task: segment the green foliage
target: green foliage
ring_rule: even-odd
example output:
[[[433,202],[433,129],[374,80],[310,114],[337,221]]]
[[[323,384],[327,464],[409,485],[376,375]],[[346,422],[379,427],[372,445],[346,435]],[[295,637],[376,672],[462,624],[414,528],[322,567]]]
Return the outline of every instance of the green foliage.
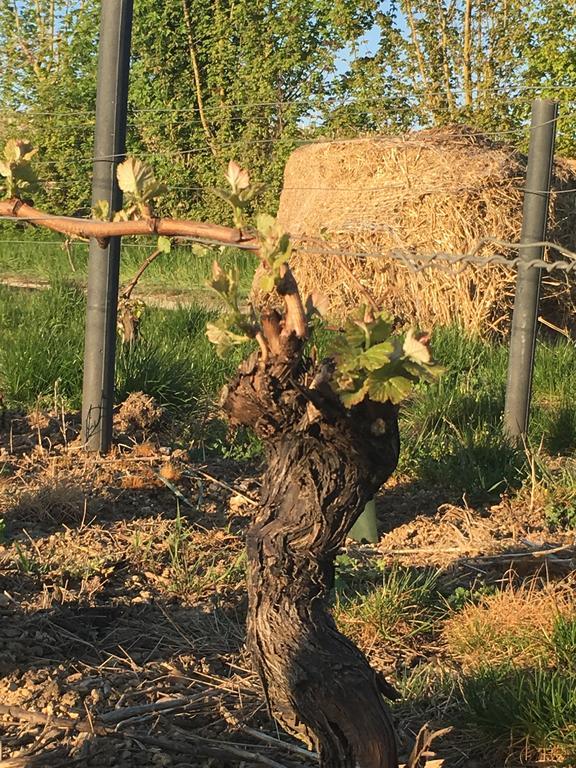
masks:
[[[560,101],[559,117],[557,127],[556,148],[557,152],[573,156],[576,149],[576,123],[573,112],[569,105],[573,98],[576,84],[576,19],[572,5],[564,0],[548,0],[544,2],[527,4],[527,25],[526,32],[529,36],[529,43],[522,48],[526,61],[524,82],[535,89],[539,96]]]
[[[232,431],[223,422],[219,430],[217,425],[213,425],[207,441],[202,447],[205,452],[238,462],[243,462],[253,460],[260,457],[263,451],[263,444],[254,434],[251,430],[241,427]]]
[[[21,0],[17,2],[0,4],[0,102],[3,108],[0,123],[0,141],[22,134],[38,149],[43,160],[41,173],[42,191],[35,195],[35,203],[45,205],[59,212],[73,212],[86,205],[90,198],[90,173],[93,143],[99,3],[80,0]]]
[[[240,308],[238,291],[239,277],[237,270],[224,271],[214,260],[212,279],[208,284],[221,298],[228,307],[228,312],[216,321],[207,325],[207,335],[210,341],[216,345],[218,356],[225,356],[233,346],[242,344],[257,336],[259,329],[252,305],[246,309]],[[270,292],[279,285],[284,275],[283,267],[288,261],[291,251],[290,239],[275,218],[268,214],[261,213],[256,216],[256,234],[260,242],[259,255],[264,270],[259,282],[260,289],[266,292]],[[231,187],[231,193],[224,192],[220,195],[232,205],[236,226],[246,226],[245,208],[247,204],[260,190],[260,185],[251,185],[248,172],[241,168],[237,163],[231,162],[226,177]]]
[[[37,150],[27,141],[11,139],[5,145],[3,154],[4,158],[0,160],[0,176],[5,177],[6,198],[25,197],[34,192],[37,184],[37,177],[30,163],[31,158],[36,154]]]
[[[163,236],[159,236],[157,240],[157,250],[165,254],[169,254],[172,249],[172,241],[169,237]]]
[[[198,218],[221,220],[227,204],[206,192],[218,185],[223,161],[232,156],[266,185],[262,207],[272,211],[276,205],[286,157],[306,132],[307,117],[315,108],[323,109],[331,75],[341,50],[372,25],[373,16],[349,1],[335,5],[327,0],[284,0],[273,4],[250,0],[212,2],[208,0],[190,0],[160,4],[152,0],[141,0],[135,7],[130,99],[132,110],[131,152],[151,152],[158,178],[170,178],[171,189],[164,202],[165,209],[181,215],[187,212]],[[178,187],[197,187],[183,198]],[[164,94],[171,94],[168,105]]]
[[[228,307],[228,311],[214,322],[208,323],[206,327],[206,334],[210,342],[216,346],[217,354],[221,357],[225,357],[233,346],[237,346],[246,343],[256,335],[256,327],[254,322],[250,322],[239,306],[239,273],[235,267],[225,272],[215,260],[213,264],[212,279],[208,284],[222,299]]]
[[[20,571],[29,576],[40,576],[48,571],[48,563],[42,562],[39,558],[36,552],[30,552],[17,542],[14,542],[14,546],[16,553],[16,561]]]
[[[408,397],[415,383],[421,380],[433,381],[442,370],[434,363],[426,343],[411,330],[403,337],[392,334],[393,320],[386,312],[381,313],[372,320],[365,320],[365,311],[363,307],[346,321],[343,334],[333,340],[330,352],[336,363],[334,378],[336,389],[344,405],[349,408],[359,403],[367,397],[375,401],[384,402],[388,400],[396,404]]]
[[[404,0],[386,5],[375,0],[358,3],[323,0],[282,0],[274,5],[257,0],[190,0],[159,3],[154,0],[139,0],[134,12],[128,143],[131,154],[150,156],[157,178],[169,180],[170,187],[160,207],[162,213],[220,221],[226,205],[209,193],[218,180],[224,158],[234,157],[265,183],[264,207],[272,211],[277,203],[285,160],[295,145],[318,136],[356,136],[370,131],[387,133],[451,122],[467,123],[490,131],[507,131],[510,139],[524,147],[530,94],[558,98],[569,105],[576,82],[576,17],[566,0],[474,0],[468,17],[466,0]],[[99,3],[80,0],[21,0],[0,6],[0,142],[22,133],[40,150],[43,160],[41,192],[36,203],[69,213],[88,206],[94,122]],[[561,110],[558,146],[567,153],[576,147],[576,124],[570,107]],[[251,205],[240,188],[223,196],[247,213]],[[375,50],[364,43],[368,30],[379,41]]]
[[[454,611],[461,611],[465,606],[479,603],[485,598],[495,594],[497,590],[493,585],[480,585],[469,588],[461,586],[456,587],[451,593],[446,596],[446,602],[450,609]]]
[[[576,463],[571,457],[560,461],[553,460],[539,452],[535,452],[531,457],[534,476],[532,480],[536,485],[533,491],[539,490],[543,498],[543,505],[546,518],[551,529],[576,529]]]
[[[5,224],[8,243],[0,239],[0,272],[12,275],[20,275],[29,279],[66,280],[85,282],[87,274],[88,242],[75,240],[66,245],[60,237],[40,228],[29,228],[22,230],[21,225]],[[202,304],[210,304],[210,297],[206,284],[214,257],[214,249],[198,247],[177,241],[171,248],[170,254],[166,254],[152,262],[140,279],[138,285],[141,291],[159,290],[171,297],[188,301],[197,298]],[[219,251],[218,259],[223,269],[237,268],[239,275],[239,296],[244,300],[249,290],[256,260],[252,253],[234,248],[224,248]],[[150,245],[141,239],[133,240],[123,237],[120,270],[120,284],[126,283],[132,278],[150,252]]]

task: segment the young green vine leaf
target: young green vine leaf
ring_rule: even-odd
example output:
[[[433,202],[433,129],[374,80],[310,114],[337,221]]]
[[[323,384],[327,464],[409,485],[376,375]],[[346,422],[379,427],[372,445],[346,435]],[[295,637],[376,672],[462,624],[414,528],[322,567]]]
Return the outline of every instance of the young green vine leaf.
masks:
[[[349,409],[367,398],[380,402],[390,401],[396,405],[409,396],[415,384],[420,381],[433,381],[443,370],[433,359],[427,344],[428,337],[410,330],[404,336],[393,333],[393,320],[387,312],[380,312],[372,321],[366,321],[363,307],[347,320],[342,334],[333,341],[329,354],[333,357],[336,366],[333,376],[333,385],[343,404]]]
[[[234,224],[236,227],[241,228],[246,226],[246,212],[251,201],[264,189],[264,185],[260,183],[252,184],[250,178],[248,171],[232,160],[229,163],[225,177],[230,185],[231,191],[215,188],[211,191],[226,202],[232,207]]]
[[[151,166],[138,159],[130,157],[117,166],[117,177],[120,188],[124,194],[125,204],[123,209],[114,215],[114,221],[143,218],[152,215],[152,201],[166,191],[166,187],[157,181]]]
[[[228,307],[228,312],[213,323],[208,323],[206,327],[206,334],[210,342],[214,344],[218,355],[223,358],[229,351],[231,347],[245,343],[254,338],[258,329],[254,317],[242,311],[239,301],[239,271],[236,266],[226,271],[215,260],[212,267],[212,278],[209,282],[209,287],[218,294]]]

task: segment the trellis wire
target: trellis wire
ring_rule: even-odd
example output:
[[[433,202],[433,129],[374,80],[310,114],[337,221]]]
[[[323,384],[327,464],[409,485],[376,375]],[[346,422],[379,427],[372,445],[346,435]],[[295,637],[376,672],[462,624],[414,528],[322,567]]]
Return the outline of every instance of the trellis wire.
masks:
[[[549,241],[542,241],[528,244],[503,240],[493,237],[482,238],[469,253],[449,253],[445,252],[417,253],[404,249],[396,248],[386,251],[355,251],[325,247],[308,247],[310,243],[318,242],[310,239],[295,237],[293,241],[301,244],[301,249],[312,255],[348,257],[359,259],[375,259],[392,258],[399,261],[413,272],[418,272],[431,268],[454,273],[462,271],[470,265],[486,266],[491,265],[499,265],[511,268],[517,267],[520,261],[528,268],[539,268],[548,272],[559,270],[567,273],[576,271],[576,253],[556,243]],[[554,250],[566,257],[568,261],[559,260],[551,261],[536,259],[525,261],[520,256],[513,258],[500,254],[485,256],[478,255],[486,245],[492,245],[511,250],[521,250],[530,247],[539,246]],[[452,267],[460,265],[460,269],[455,271]],[[371,233],[376,230],[365,230]]]

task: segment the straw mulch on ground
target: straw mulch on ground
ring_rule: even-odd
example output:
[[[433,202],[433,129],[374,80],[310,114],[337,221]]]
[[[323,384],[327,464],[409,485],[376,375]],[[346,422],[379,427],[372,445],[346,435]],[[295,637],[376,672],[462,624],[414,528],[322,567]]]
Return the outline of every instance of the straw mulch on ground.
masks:
[[[408,257],[439,252],[455,254],[470,253],[485,237],[517,242],[520,237],[526,158],[510,146],[494,142],[463,126],[396,136],[311,144],[296,149],[287,162],[278,218],[295,239],[294,267],[304,291],[320,288],[329,295],[333,315],[340,315],[350,306],[366,301],[362,286],[401,320],[429,328],[458,321],[469,331],[505,330],[512,302],[515,270],[498,264],[413,271],[389,254],[399,252]],[[564,273],[555,272],[545,278],[543,315],[558,326],[568,324],[574,297]],[[553,195],[548,239],[574,249],[576,196],[572,191]],[[556,162],[554,185],[556,190],[576,189],[576,173],[565,161]],[[512,258],[516,252],[488,243],[479,253],[483,258],[498,254]]]

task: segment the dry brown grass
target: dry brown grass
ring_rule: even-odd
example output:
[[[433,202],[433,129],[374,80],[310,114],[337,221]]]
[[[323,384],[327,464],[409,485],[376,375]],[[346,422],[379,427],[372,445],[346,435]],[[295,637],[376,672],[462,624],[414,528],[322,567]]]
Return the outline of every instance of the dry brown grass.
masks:
[[[365,286],[381,304],[405,322],[417,322],[426,328],[458,322],[469,331],[501,330],[511,307],[514,272],[503,266],[469,266],[465,271],[429,269],[415,273],[387,254],[395,250],[408,254],[469,253],[479,241],[488,236],[518,242],[521,225],[522,197],[526,159],[509,146],[494,143],[462,127],[410,134],[404,137],[384,137],[307,145],[296,150],[287,162],[278,218],[296,240],[295,269],[304,292],[320,288],[328,294],[334,316],[363,301],[360,285]],[[554,196],[550,239],[573,248],[576,217],[573,193]],[[559,276],[546,280],[545,303],[550,305],[547,316],[557,324],[565,324],[573,308],[568,282]],[[555,188],[576,187],[576,175],[567,163],[556,163]],[[484,247],[480,255],[511,254],[492,244]],[[313,253],[337,248],[352,255],[334,256]],[[353,253],[382,253],[380,257],[354,257]]]
[[[449,619],[444,625],[443,638],[448,654],[460,663],[466,671],[509,663],[526,667],[553,662],[554,649],[550,640],[555,620],[559,615],[570,616],[576,615],[573,586],[565,582],[550,583],[542,586],[538,580],[531,580],[516,588],[511,585],[506,589],[483,599],[479,605],[469,605]]]
[[[88,499],[85,491],[78,485],[61,480],[47,480],[39,486],[23,492],[5,514],[23,524],[31,524],[48,522],[56,524],[65,524],[80,523],[88,514]]]

